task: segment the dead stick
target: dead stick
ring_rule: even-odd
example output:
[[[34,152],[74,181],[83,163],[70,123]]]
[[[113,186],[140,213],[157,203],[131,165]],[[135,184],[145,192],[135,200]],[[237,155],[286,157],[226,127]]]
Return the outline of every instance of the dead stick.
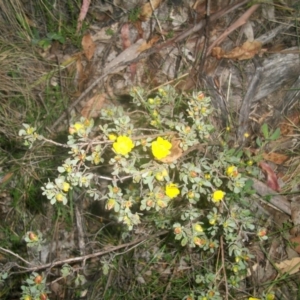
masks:
[[[233,31],[239,27],[243,25],[247,22],[250,17],[254,12],[260,5],[258,4],[254,4],[256,5],[251,6],[241,17],[228,28],[226,29],[220,37],[216,39],[208,49],[207,53],[207,57],[209,55],[214,47],[220,43]]]
[[[166,230],[158,233],[145,238],[141,238],[128,243],[108,248],[108,249],[98,252],[82,256],[75,257],[46,264],[32,267],[25,267],[17,265],[19,267],[25,269],[24,271],[16,272],[14,273],[24,273],[41,270],[58,266],[68,263],[73,263],[77,262],[96,257],[102,256],[109,253],[113,252],[117,250],[136,245],[142,243],[155,237],[163,235],[169,232]],[[17,254],[7,249],[0,247],[0,251],[10,254],[16,257],[24,262],[28,265],[32,265],[31,263],[25,260]],[[13,266],[16,267],[16,265]]]

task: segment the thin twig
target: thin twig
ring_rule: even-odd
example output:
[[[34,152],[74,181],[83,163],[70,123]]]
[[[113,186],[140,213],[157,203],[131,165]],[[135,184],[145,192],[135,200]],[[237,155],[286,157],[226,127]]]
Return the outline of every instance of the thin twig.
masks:
[[[17,254],[7,249],[0,247],[0,251],[2,251],[6,253],[10,254],[23,261],[25,264],[30,265],[35,265],[27,261]]]
[[[221,254],[223,270],[225,283],[225,300],[228,300],[228,295],[229,295],[227,279],[225,264],[224,249],[223,236],[220,237],[220,242]]]
[[[148,1],[150,2],[151,7],[153,11],[153,14],[157,22],[161,35],[163,40],[165,41],[165,38],[162,32],[162,28],[160,23],[156,15],[154,7],[152,3],[152,0]]]
[[[65,264],[70,264],[82,261],[88,259],[101,256],[127,247],[134,246],[143,242],[151,239],[165,234],[169,232],[166,230],[158,233],[145,238],[145,237],[136,240],[128,243],[112,247],[109,247],[108,249],[98,252],[82,256],[75,257],[62,260],[32,267],[25,267],[18,265],[17,266],[21,269],[25,269],[24,271],[14,272],[14,274],[31,272],[51,268]],[[17,254],[11,251],[4,248],[0,247],[0,251],[11,254],[12,255],[21,260],[27,265],[33,265],[33,264],[25,260]],[[126,250],[129,251],[130,249]]]
[[[246,23],[250,17],[260,5],[258,4],[254,4],[256,5],[251,6],[242,16],[229,27],[223,32],[220,37],[216,39],[208,49],[207,53],[207,57],[209,55],[214,47],[220,43],[232,32],[238,28]]]
[[[254,98],[256,94],[258,88],[261,81],[263,72],[263,68],[260,63],[258,59],[254,57],[253,60],[255,67],[255,72],[251,80],[246,93],[243,99],[241,109],[240,107],[239,116],[239,123],[237,135],[238,144],[241,146],[245,144],[246,140],[245,134],[248,133],[249,127],[249,118],[252,101]]]

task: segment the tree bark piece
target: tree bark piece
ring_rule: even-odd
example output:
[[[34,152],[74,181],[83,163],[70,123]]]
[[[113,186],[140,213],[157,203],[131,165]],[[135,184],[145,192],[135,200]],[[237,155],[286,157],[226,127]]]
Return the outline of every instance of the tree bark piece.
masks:
[[[271,205],[272,205],[278,209],[289,215],[291,215],[291,207],[290,203],[285,197],[280,195],[272,190],[272,189],[268,187],[263,183],[256,179],[252,178],[253,183],[253,187],[260,196],[271,196],[269,201]]]

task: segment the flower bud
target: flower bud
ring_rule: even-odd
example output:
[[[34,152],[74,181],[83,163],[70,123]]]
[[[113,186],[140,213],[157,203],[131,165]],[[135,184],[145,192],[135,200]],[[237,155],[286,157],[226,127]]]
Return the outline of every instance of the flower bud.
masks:
[[[197,232],[203,232],[203,229],[201,225],[199,224],[195,224],[194,226],[194,230]]]
[[[35,233],[31,232],[30,232],[28,236],[30,240],[35,242],[38,241],[39,238],[38,237]]]
[[[180,234],[182,231],[181,227],[176,227],[174,230],[175,235],[176,234]]]
[[[64,197],[63,196],[61,193],[57,193],[59,194],[56,194],[55,198],[58,202],[62,202]]]
[[[109,210],[112,210],[110,209],[114,208],[116,201],[113,199],[109,199],[106,204],[106,208]]]
[[[36,284],[40,284],[41,283],[43,279],[41,275],[37,275],[34,280],[34,281]]]
[[[68,192],[70,188],[70,184],[66,182],[63,182],[62,189],[64,192]]]
[[[158,174],[157,172],[155,176],[156,180],[161,181],[165,180],[164,179],[164,178],[161,172],[158,172]]]
[[[40,300],[47,300],[48,298],[47,294],[46,293],[42,293],[40,296]]]

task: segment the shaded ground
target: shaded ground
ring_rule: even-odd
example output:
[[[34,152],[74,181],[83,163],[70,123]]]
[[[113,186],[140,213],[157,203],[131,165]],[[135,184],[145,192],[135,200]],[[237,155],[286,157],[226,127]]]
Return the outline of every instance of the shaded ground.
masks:
[[[297,203],[299,196],[299,65],[299,4],[295,1],[252,5],[247,1],[153,1],[147,5],[134,1],[92,2],[80,30],[77,22],[81,6],[79,0],[62,3],[20,1],[0,2],[1,13],[0,58],[1,125],[0,134],[1,191],[0,198],[1,225],[0,261],[3,274],[14,272],[8,280],[3,277],[1,299],[20,299],[20,285],[32,271],[43,272],[50,299],[190,299],[193,290],[196,295],[207,282],[195,282],[196,274],[207,268],[206,257],[193,249],[183,248],[176,243],[170,230],[153,230],[152,222],[136,226],[133,235],[126,232],[121,224],[112,221],[103,204],[91,201],[80,193],[74,194],[77,200],[75,207],[54,208],[42,194],[41,188],[44,183],[55,178],[57,168],[67,156],[67,150],[41,141],[28,151],[18,133],[23,123],[33,124],[42,135],[59,143],[67,142],[67,130],[73,117],[97,118],[101,110],[111,104],[129,111],[135,109],[131,103],[130,88],[139,86],[154,94],[159,87],[171,84],[179,93],[186,94],[193,90],[200,90],[210,96],[214,107],[213,124],[219,132],[227,132],[225,141],[231,148],[242,149],[251,156],[260,155],[258,180],[254,180],[255,195],[249,199],[260,227],[268,229],[269,240],[261,242],[254,238],[244,242],[253,257],[249,263],[248,274],[232,294],[228,295],[226,279],[220,287],[221,296],[211,294],[209,299],[248,299],[252,294],[263,300],[269,290],[274,292],[274,299],[298,299],[298,253],[290,247],[298,244],[299,209]],[[27,232],[36,232],[41,231],[45,240],[39,252],[27,247],[24,238]],[[61,266],[68,262],[73,268],[65,279],[55,266]],[[101,193],[106,193],[107,182],[100,181]],[[109,167],[103,166],[99,173],[109,176]],[[280,128],[281,136],[275,138],[276,128]],[[288,263],[295,269],[285,269]],[[17,254],[26,260],[21,262]],[[264,197],[275,193],[275,197]],[[281,262],[285,265],[274,265]]]

